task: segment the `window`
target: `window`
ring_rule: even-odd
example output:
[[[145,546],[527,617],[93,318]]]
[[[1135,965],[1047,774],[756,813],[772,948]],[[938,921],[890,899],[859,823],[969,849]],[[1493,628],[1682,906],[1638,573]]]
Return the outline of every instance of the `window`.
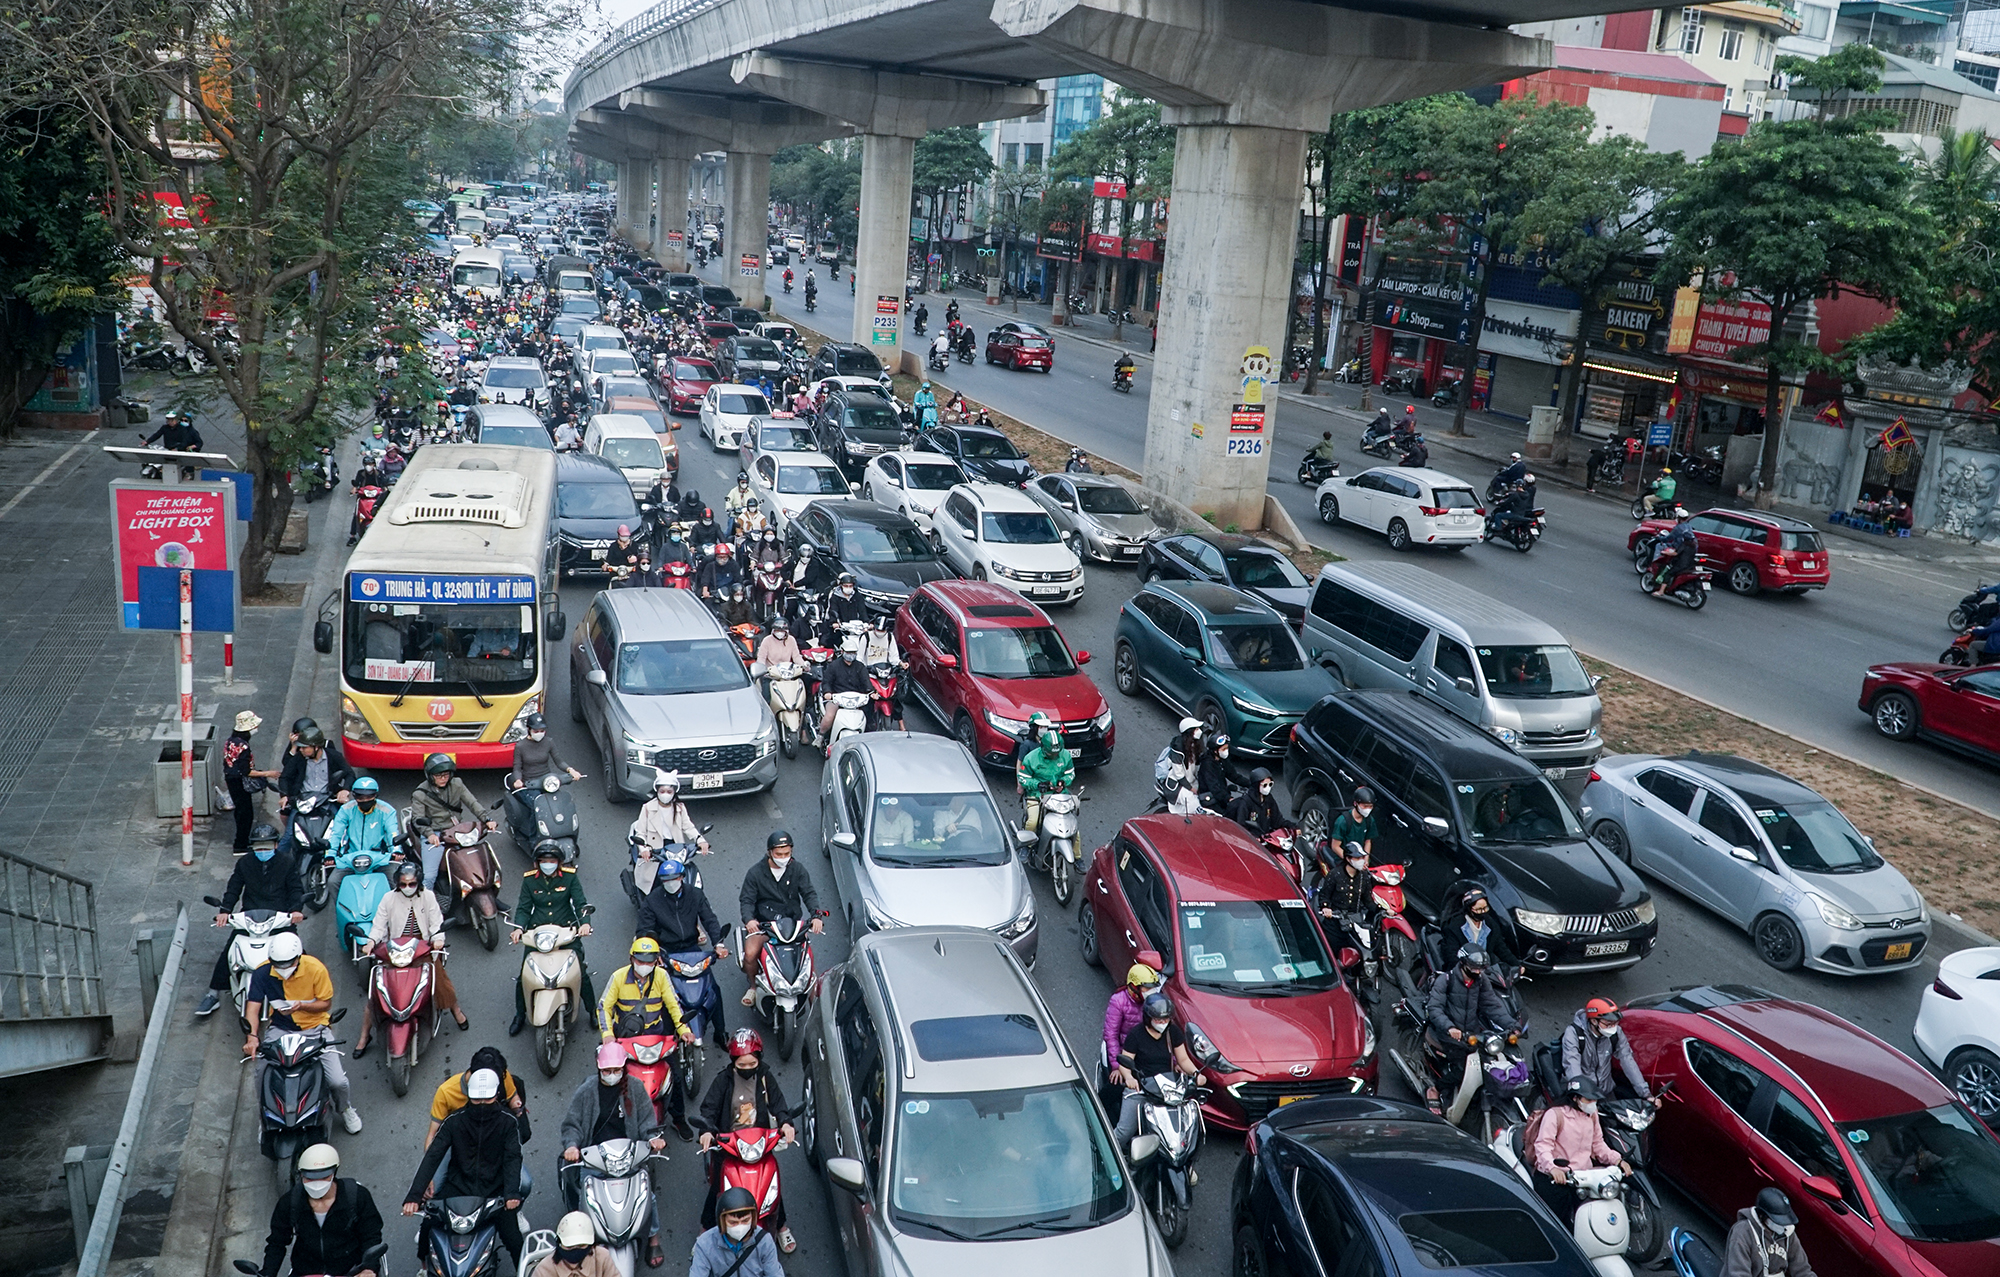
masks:
[[[1725,797],[1718,792],[1706,790],[1698,821],[1701,827],[1729,846],[1746,848],[1756,853],[1760,846],[1750,828]]]
[[[962,495],[952,494],[946,501],[945,510],[952,520],[968,535],[972,533],[977,520],[975,511],[969,500]]]
[[[1384,736],[1372,735],[1367,744],[1356,752],[1355,760],[1382,789],[1399,798],[1405,793],[1413,764],[1409,755],[1401,746]]]
[[[850,828],[858,833],[863,828],[864,796],[865,785],[857,757],[851,753],[844,757],[839,770],[839,778],[842,797]]]
[[[1068,508],[1074,508],[1074,504],[1067,493],[1065,484],[1058,476],[1046,476],[1036,481],[1043,492]]]
[[[1440,776],[1426,765],[1419,763],[1414,767],[1405,798],[1419,819],[1434,818],[1450,821],[1449,796],[1444,782]]]
[[[1742,47],[1744,30],[1743,25],[1736,23],[1726,23],[1723,28],[1716,55],[1723,61],[1735,61],[1740,59]]]
[[[600,608],[592,608],[586,626],[586,636],[597,664],[600,668],[608,671],[614,663],[615,647],[608,620]]]
[[[1927,1110],[1843,1125],[1839,1129],[1851,1148],[1886,1223],[1899,1234],[1922,1242],[1953,1243],[1980,1241],[2000,1233],[2000,1145],[1959,1105],[1944,1105]]]
[[[1680,814],[1685,815],[1689,813],[1699,787],[1677,775],[1661,770],[1653,770],[1641,774],[1638,779],[1638,786]]]
[[[1040,168],[1042,164],[1044,146],[1040,143],[1025,143],[1024,148],[1023,164],[1026,168]]]
[[[1440,635],[1437,641],[1433,664],[1438,673],[1454,683],[1461,679],[1470,680],[1475,691],[1481,683],[1469,654],[1460,643]]]
[[[1703,31],[1705,16],[1697,7],[1685,7],[1683,11],[1682,23],[1680,33],[1680,52],[1689,55],[1696,55],[1701,52]]]
[[[1488,686],[1495,696],[1513,699],[1559,698],[1589,695],[1593,690],[1589,677],[1572,649],[1565,645],[1520,645],[1477,648],[1477,656]]]
[[[1009,143],[1003,145],[1003,161],[1006,166],[1017,166],[1019,162],[1020,144]]]
[[[1753,1101],[1760,1087],[1770,1080],[1758,1070],[1711,1044],[1699,1039],[1688,1039],[1685,1043],[1685,1050],[1691,1066],[1703,1083],[1737,1114],[1749,1120]]]
[[[1084,512],[1096,515],[1126,515],[1144,513],[1142,509],[1128,492],[1122,487],[1092,484],[1078,489],[1078,500]]]
[[[861,1159],[872,1185],[879,1167],[886,1102],[885,1082],[880,1041],[857,982],[851,978],[843,981],[836,1008],[836,1029],[846,1070],[848,1092],[852,1099],[854,1118],[861,1145]]]
[[[1780,1088],[1765,1132],[1772,1144],[1809,1176],[1822,1176],[1841,1186],[1843,1197],[1856,1207],[1860,1204],[1851,1179],[1831,1136],[1820,1122],[1794,1094]]]
[[[608,520],[615,519],[635,524],[639,521],[637,506],[628,483],[618,482],[558,483],[558,513],[563,518]]]
[[[1369,644],[1402,661],[1413,660],[1430,632],[1422,622],[1405,617],[1343,585],[1331,580],[1321,580],[1310,603],[1313,614],[1362,642]]]
[[[876,562],[889,563],[929,562],[935,558],[929,542],[913,525],[895,526],[879,526],[863,523],[844,527],[839,534],[839,557],[843,564]]]
[[[1541,1226],[1530,1212],[1518,1209],[1496,1209],[1411,1213],[1398,1218],[1401,1229],[1426,1268],[1484,1267],[1528,1263],[1553,1263],[1558,1258]]]
[[[1218,549],[1205,541],[1190,539],[1183,542],[1180,548],[1200,570],[1214,576],[1222,576],[1224,568],[1222,556]]]
[[[1752,810],[1782,860],[1793,869],[1809,873],[1832,874],[1860,873],[1875,869],[1884,863],[1865,839],[1830,803],[1818,802],[1763,806],[1752,799]]]
[[[1825,38],[1829,29],[1833,9],[1826,6],[1800,3],[1796,6],[1802,25],[1799,34],[1802,38],[1810,40],[1820,40]]]
[[[968,632],[968,672],[976,676],[1013,679],[1056,678],[1074,674],[1076,667],[1067,649],[1054,627],[1007,627],[991,629],[975,629]]]
[[[1304,668],[1304,655],[1288,625],[1276,621],[1268,623],[1209,628],[1208,633],[1210,659],[1220,668],[1256,672],[1300,670]]]
[[[1274,553],[1262,551],[1238,550],[1227,554],[1226,558],[1232,583],[1239,589],[1298,589],[1307,587],[1309,582],[1288,559]]]
[[[838,470],[829,466],[786,465],[780,469],[777,492],[788,495],[834,495],[845,496],[850,494],[849,486]]]
[[[1583,836],[1568,803],[1540,776],[1515,780],[1462,782],[1455,785],[1459,807],[1475,841],[1536,844]]]
[[[1151,862],[1133,843],[1122,839],[1118,841],[1120,883],[1147,942],[1146,946],[1165,955],[1170,952],[1166,890]]]
[[[1032,512],[1018,511],[988,511],[982,518],[982,539],[990,543],[1035,545],[1059,543],[1061,537],[1047,513],[1037,510]]]
[[[911,1038],[921,1059],[931,1062],[1043,1055],[1048,1051],[1047,1042],[1033,1016],[1017,1013],[930,1018],[913,1021],[909,1027]]]
[[[1337,1192],[1317,1174],[1294,1169],[1294,1192],[1300,1217],[1319,1261],[1319,1270],[1330,1277],[1341,1272],[1344,1259],[1350,1251],[1367,1249],[1367,1243],[1355,1246],[1357,1227],[1338,1199]]]
[[[956,464],[948,461],[934,462],[912,460],[907,463],[904,481],[908,490],[933,492],[946,491],[959,484],[966,482],[966,477]]]
[[[2000,699],[2000,670],[1978,670],[1962,677],[1956,684],[1959,688],[1989,697]]]
[[[1286,996],[1330,989],[1340,982],[1308,905],[1301,899],[1277,901],[1235,901],[1181,907],[1181,940],[1186,952],[1186,981],[1192,985],[1235,995]]]
[[[983,790],[965,793],[876,794],[874,801],[874,819],[868,843],[870,858],[879,865],[904,868],[1008,865],[1011,855],[1003,825],[988,795]]]

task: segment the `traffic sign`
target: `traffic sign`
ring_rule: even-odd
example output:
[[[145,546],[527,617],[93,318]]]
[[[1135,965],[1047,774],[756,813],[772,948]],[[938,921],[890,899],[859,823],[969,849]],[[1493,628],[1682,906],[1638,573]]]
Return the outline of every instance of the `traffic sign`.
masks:
[[[1659,421],[1648,424],[1647,447],[1666,447],[1671,445],[1674,427],[1672,421]]]

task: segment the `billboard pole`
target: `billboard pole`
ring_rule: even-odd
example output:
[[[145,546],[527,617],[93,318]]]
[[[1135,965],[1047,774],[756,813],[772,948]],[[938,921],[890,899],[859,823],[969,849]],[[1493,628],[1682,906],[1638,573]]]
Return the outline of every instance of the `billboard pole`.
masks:
[[[193,578],[191,570],[183,569],[179,576],[179,609],[180,613],[178,682],[181,728],[181,862],[185,867],[193,865],[193,760],[194,754],[193,741],[194,703],[192,665],[193,657]]]

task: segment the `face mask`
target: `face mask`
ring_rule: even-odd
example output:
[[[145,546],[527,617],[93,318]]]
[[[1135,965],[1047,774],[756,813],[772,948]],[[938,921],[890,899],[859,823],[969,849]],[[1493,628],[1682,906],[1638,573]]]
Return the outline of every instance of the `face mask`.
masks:
[[[369,797],[357,799],[357,804],[360,810],[364,813],[371,813],[377,801],[373,796]]]
[[[1579,1111],[1587,1115],[1595,1115],[1598,1110],[1598,1102],[1594,1100],[1586,1100],[1579,1101],[1578,1105]]]
[[[420,888],[414,885],[411,885],[400,888],[401,893],[406,897],[411,898],[416,897],[419,893]]]
[[[1154,1033],[1163,1033],[1168,1025],[1168,1021],[1164,1020],[1154,1020],[1148,1022],[1149,1028]]]
[[[649,961],[635,961],[631,965],[631,972],[634,978],[642,981],[648,978],[654,970],[656,964]]]
[[[1226,749],[1216,750],[1216,757],[1218,761],[1227,761],[1230,751]]]
[[[559,870],[561,862],[554,860],[538,861],[538,866],[541,873],[546,876],[554,876]]]
[[[855,592],[854,587],[850,586],[842,586],[839,591],[844,598],[852,598]]]
[[[1259,785],[1259,791],[1260,795],[1268,796],[1273,791],[1273,786],[1269,783],[1265,783]]]
[[[581,1248],[569,1249],[558,1247],[554,1253],[555,1257],[559,1262],[573,1266],[580,1265],[588,1255],[590,1248]]]
[[[1471,911],[1470,916],[1473,920],[1484,923],[1489,916],[1489,910],[1481,908]]]
[[[333,1181],[330,1177],[326,1179],[302,1179],[301,1184],[308,1196],[316,1200],[324,1197],[333,1189]]]
[[[788,854],[781,856],[774,856],[770,857],[770,863],[773,869],[781,873],[787,868],[792,857]]]
[[[1767,1227],[1779,1238],[1788,1238],[1794,1230],[1794,1225],[1775,1225],[1766,1220]]]
[[[529,738],[534,741],[538,742],[544,739],[546,735],[546,731],[533,731],[529,733]]]
[[[757,1067],[757,1061],[748,1057],[742,1057],[737,1060],[734,1066],[737,1072],[747,1075],[755,1072]]]
[[[672,806],[675,800],[675,791],[667,790],[669,791],[659,791],[656,795],[656,800],[660,806],[664,808]]]
[[[732,1240],[741,1241],[748,1235],[752,1227],[749,1222],[733,1222],[726,1226],[726,1233]]]
[[[1367,820],[1372,813],[1372,807],[1357,807],[1354,809],[1357,819],[1362,820]]]
[[[1619,1027],[1615,1024],[1599,1024],[1599,1032],[1603,1037],[1610,1038],[1615,1037],[1619,1031]]]
[[[267,862],[271,860],[275,853],[275,849],[263,848],[258,848],[253,851],[253,855],[261,862]]]
[[[626,1075],[621,1071],[600,1071],[599,1076],[601,1084],[608,1086],[616,1085]]]
[[[670,894],[678,894],[684,888],[684,879],[677,878],[663,880],[662,885],[664,890]]]
[[[298,968],[296,963],[288,967],[273,967],[274,974],[281,980],[289,980],[296,975]]]

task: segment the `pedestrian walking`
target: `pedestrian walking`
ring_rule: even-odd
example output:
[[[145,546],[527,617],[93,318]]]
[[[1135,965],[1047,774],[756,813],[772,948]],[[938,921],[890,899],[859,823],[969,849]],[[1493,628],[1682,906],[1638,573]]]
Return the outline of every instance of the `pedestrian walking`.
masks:
[[[225,743],[223,754],[226,792],[232,805],[235,824],[232,852],[239,857],[248,853],[256,808],[255,795],[268,787],[268,781],[279,778],[278,770],[255,771],[250,739],[261,724],[261,717],[246,709],[236,716],[232,732]]]

